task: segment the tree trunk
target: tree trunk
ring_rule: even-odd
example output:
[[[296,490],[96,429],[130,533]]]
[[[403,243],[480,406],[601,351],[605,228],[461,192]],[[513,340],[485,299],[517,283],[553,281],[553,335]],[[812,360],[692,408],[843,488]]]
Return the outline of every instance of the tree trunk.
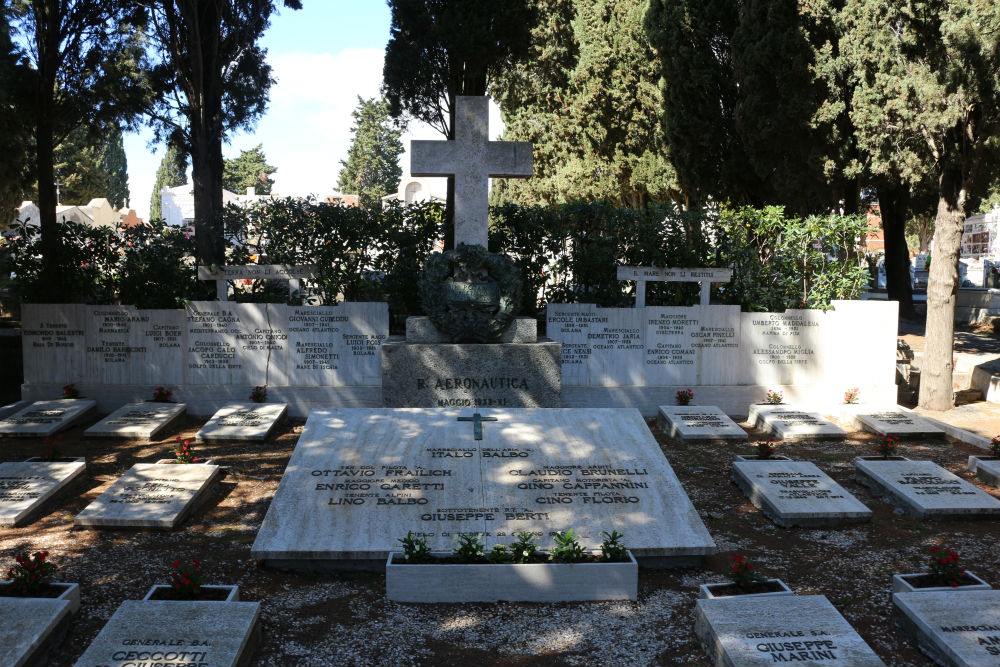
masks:
[[[966,187],[960,167],[949,165],[944,167],[939,180],[939,203],[935,222],[934,251],[929,277],[925,352],[921,372],[919,407],[932,410],[948,410],[954,406],[953,376],[953,351],[954,317],[958,285],[958,261],[965,214]]]
[[[59,248],[60,236],[56,212],[57,203],[54,183],[55,85],[58,60],[60,15],[58,3],[53,0],[47,0],[42,7],[35,6],[36,39],[38,44],[38,67],[36,85],[36,169],[42,260],[39,295],[41,302],[54,303],[64,299],[58,284],[63,277],[59,264]]]
[[[884,234],[886,281],[888,299],[899,302],[899,315],[905,319],[916,320],[916,313],[913,305],[909,255],[905,234],[906,213],[908,208],[909,193],[907,189],[897,184],[884,184],[878,188],[879,203]]]
[[[224,236],[222,226],[222,180],[223,164],[220,134],[214,132],[203,124],[199,126],[192,125],[192,172],[195,224],[195,233],[197,260],[200,265],[223,265],[225,261]]]

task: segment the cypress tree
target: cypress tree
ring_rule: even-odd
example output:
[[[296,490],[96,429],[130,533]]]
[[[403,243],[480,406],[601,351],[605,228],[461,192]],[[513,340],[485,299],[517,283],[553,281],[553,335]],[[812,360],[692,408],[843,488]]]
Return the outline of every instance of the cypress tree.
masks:
[[[353,112],[352,142],[347,159],[341,161],[342,168],[339,174],[337,188],[344,193],[358,194],[360,204],[366,208],[379,205],[380,198],[396,190],[403,173],[398,160],[404,149],[401,141],[402,129],[390,118],[388,106],[384,99],[363,99],[359,96],[357,106]]]
[[[186,183],[187,156],[174,145],[169,144],[157,170],[155,183],[151,197],[149,220],[156,220],[162,219],[162,189],[166,187],[175,187]]]
[[[223,188],[238,194],[246,193],[247,188],[254,187],[256,194],[270,195],[274,181],[270,176],[276,171],[275,167],[267,163],[266,156],[263,151],[262,144],[258,145],[248,150],[242,151],[238,157],[225,160],[223,174]]]

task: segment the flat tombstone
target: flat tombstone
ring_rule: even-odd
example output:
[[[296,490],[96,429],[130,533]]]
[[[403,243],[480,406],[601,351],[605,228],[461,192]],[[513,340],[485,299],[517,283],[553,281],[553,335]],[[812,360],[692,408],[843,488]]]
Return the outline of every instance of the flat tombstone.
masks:
[[[184,404],[149,402],[139,402],[125,405],[84,431],[84,437],[99,437],[141,439],[152,439],[182,416],[187,408]]]
[[[974,472],[979,478],[988,484],[1000,487],[1000,459],[971,456],[969,463],[969,468],[970,472]]]
[[[711,538],[637,409],[413,409],[315,409],[310,415],[253,546],[252,557],[291,566],[383,566],[388,553],[400,549],[397,540],[411,531],[426,539],[433,551],[450,551],[457,533],[483,533],[487,545],[511,543],[515,532],[530,531],[542,535],[542,548],[551,547],[550,533],[572,527],[586,547],[597,547],[601,531],[619,530],[637,558],[665,559],[658,564],[688,564],[716,550]]]
[[[894,435],[901,437],[945,437],[945,432],[927,420],[916,415],[896,410],[889,410],[876,412],[859,412],[855,418],[865,430],[876,433]]]
[[[74,667],[124,667],[128,665],[197,665],[201,667],[235,667],[246,662],[253,643],[254,629],[259,620],[260,606],[259,602],[222,602],[127,600],[122,603],[76,663]]]
[[[847,437],[847,432],[817,413],[807,411],[788,405],[774,405],[756,404],[751,406],[748,421],[756,427],[767,432],[782,440],[837,438]]]
[[[992,590],[974,591],[944,591],[906,592],[893,594],[893,618],[907,636],[938,664],[951,667],[1000,667],[1000,591]]]
[[[16,526],[25,523],[50,499],[85,471],[86,464],[83,460],[76,462],[48,462],[40,461],[0,463],[0,525]]]
[[[873,512],[811,462],[771,460],[734,462],[733,480],[756,507],[762,510],[772,521],[781,526],[822,527],[869,521]]]
[[[232,440],[265,441],[287,413],[287,403],[257,403],[249,402],[230,404],[218,410],[213,416],[196,434],[196,440],[201,441]]]
[[[855,461],[855,476],[860,483],[888,495],[892,502],[919,518],[934,518],[958,516],[1000,516],[1000,501],[930,461],[864,459],[858,457]]]
[[[747,433],[717,406],[690,406],[659,406],[658,425],[672,438],[685,441],[746,441],[748,437]]]
[[[58,626],[68,621],[71,611],[71,600],[56,599],[4,597],[0,609],[0,665],[7,667],[20,667],[32,664],[38,664],[48,642],[59,636]]]
[[[50,436],[71,426],[96,407],[96,401],[87,399],[59,399],[46,401],[38,401],[0,421],[0,435],[46,437]]]
[[[221,471],[220,466],[199,464],[136,464],[75,517],[74,525],[97,528],[152,528],[169,529],[177,526],[205,495]]]
[[[834,667],[884,667],[884,664],[824,595],[783,596],[739,596],[697,600],[695,632],[717,667],[769,667],[775,664],[793,663],[799,665]]]

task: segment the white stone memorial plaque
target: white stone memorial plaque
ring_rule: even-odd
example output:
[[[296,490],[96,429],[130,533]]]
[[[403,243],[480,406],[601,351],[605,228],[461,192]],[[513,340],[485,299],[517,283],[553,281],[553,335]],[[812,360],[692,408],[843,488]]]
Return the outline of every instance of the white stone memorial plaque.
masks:
[[[86,322],[85,326],[87,382],[92,383],[117,385],[144,382],[147,350],[141,334],[149,325],[150,315],[131,306],[87,306],[86,311]]]
[[[23,308],[22,344],[24,364],[24,382],[29,383],[53,383],[62,384],[79,382],[86,377],[85,354],[86,306],[77,304],[25,304]]]
[[[645,385],[729,385],[738,383],[740,364],[739,340],[740,336],[740,310],[738,306],[700,306],[696,307],[648,307],[644,309],[645,327]]]
[[[4,667],[25,667],[31,664],[38,664],[47,643],[59,636],[59,626],[67,622],[71,612],[71,601],[63,599],[3,597],[0,606],[0,664]]]
[[[858,412],[855,418],[862,426],[866,430],[874,433],[892,435],[911,438],[918,437],[945,437],[945,432],[927,420],[914,414],[895,410],[888,410],[875,412]]]
[[[158,464],[153,463],[135,465],[75,517],[74,525],[99,528],[113,528],[117,527],[170,529],[176,527],[201,500],[208,491],[221,470],[220,466],[200,464]]]
[[[247,402],[229,404],[218,410],[213,416],[196,434],[196,439],[200,441],[233,440],[256,441],[266,440],[287,413],[287,403],[261,403]]]
[[[696,600],[695,632],[717,667],[770,667],[777,664],[786,664],[832,667],[885,667],[883,663],[824,595],[782,595],[778,596],[739,596]]]
[[[851,494],[812,463],[803,461],[766,460],[747,460],[734,462],[733,480],[756,507],[780,526],[822,527],[869,521],[873,512]]]
[[[747,433],[718,407],[714,406],[659,406],[658,426],[672,438],[687,441],[746,441],[748,437]]]
[[[287,373],[291,385],[308,385],[335,386],[377,384],[381,382],[381,346],[388,330],[388,308],[386,303],[348,303],[331,306],[305,307],[287,306],[286,322],[288,338]]]
[[[186,310],[187,326],[186,379],[191,384],[225,385],[244,384],[244,359],[239,353],[239,343],[236,336],[244,329],[240,316],[243,310],[239,304],[224,302],[192,302]],[[262,378],[257,384],[264,383]]]
[[[142,310],[143,320],[132,327],[130,341],[133,346],[144,350],[145,363],[138,367],[133,366],[131,376],[133,383],[154,386],[175,386],[184,384],[187,348],[187,324],[184,310]]]
[[[780,440],[838,438],[846,437],[847,433],[837,425],[818,414],[789,405],[755,404],[750,406],[748,421],[757,428],[770,433]]]
[[[599,546],[602,531],[618,530],[636,557],[690,562],[716,549],[710,536],[638,411],[633,409],[429,409],[314,409],[308,420],[252,548],[252,557],[274,561],[383,561],[409,531],[426,539],[433,551],[448,551],[458,533],[482,533],[488,546],[510,543],[518,531],[538,532],[543,548],[550,548],[552,533],[572,528],[587,548]]]
[[[122,603],[76,663],[74,667],[151,667],[171,665],[175,667],[235,667],[249,662],[249,653],[252,649],[254,630],[260,615],[260,602],[228,602],[127,600]]]
[[[0,435],[19,436],[47,437],[67,428],[83,418],[96,407],[96,401],[87,399],[58,399],[47,401],[38,401],[0,421]]]
[[[25,523],[50,499],[74,480],[85,472],[86,465],[85,461],[59,461],[53,462],[31,461],[29,462],[10,462],[0,463],[0,525],[18,526]]]
[[[155,402],[138,402],[123,406],[83,432],[85,437],[99,437],[141,439],[149,440],[153,438],[184,415],[186,407],[184,404]]]
[[[892,502],[919,518],[933,518],[963,516],[1000,516],[1000,501],[930,461],[866,459],[855,458],[855,474],[858,481],[868,487],[887,495]]]
[[[816,310],[790,310],[780,313],[742,313],[742,339],[741,344],[744,349],[745,375],[740,379],[741,383],[768,385],[804,384],[823,382],[827,370],[827,365],[839,363],[840,359],[827,359],[817,352],[824,343],[824,324],[831,325],[832,314],[828,315]]]
[[[906,592],[893,594],[893,616],[904,632],[920,649],[940,665],[951,667],[1000,667],[1000,591],[993,590],[975,591],[939,591]]]

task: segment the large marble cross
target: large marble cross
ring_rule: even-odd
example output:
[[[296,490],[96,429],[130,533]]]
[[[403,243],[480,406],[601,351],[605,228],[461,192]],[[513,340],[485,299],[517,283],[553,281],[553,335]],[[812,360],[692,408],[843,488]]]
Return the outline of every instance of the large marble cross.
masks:
[[[532,144],[528,142],[505,142],[489,141],[489,109],[487,96],[458,96],[456,100],[455,129],[456,139],[447,141],[415,140],[411,142],[411,176],[455,176],[455,245],[462,243],[487,247],[488,235],[488,179],[492,177],[528,177],[532,175]]]

